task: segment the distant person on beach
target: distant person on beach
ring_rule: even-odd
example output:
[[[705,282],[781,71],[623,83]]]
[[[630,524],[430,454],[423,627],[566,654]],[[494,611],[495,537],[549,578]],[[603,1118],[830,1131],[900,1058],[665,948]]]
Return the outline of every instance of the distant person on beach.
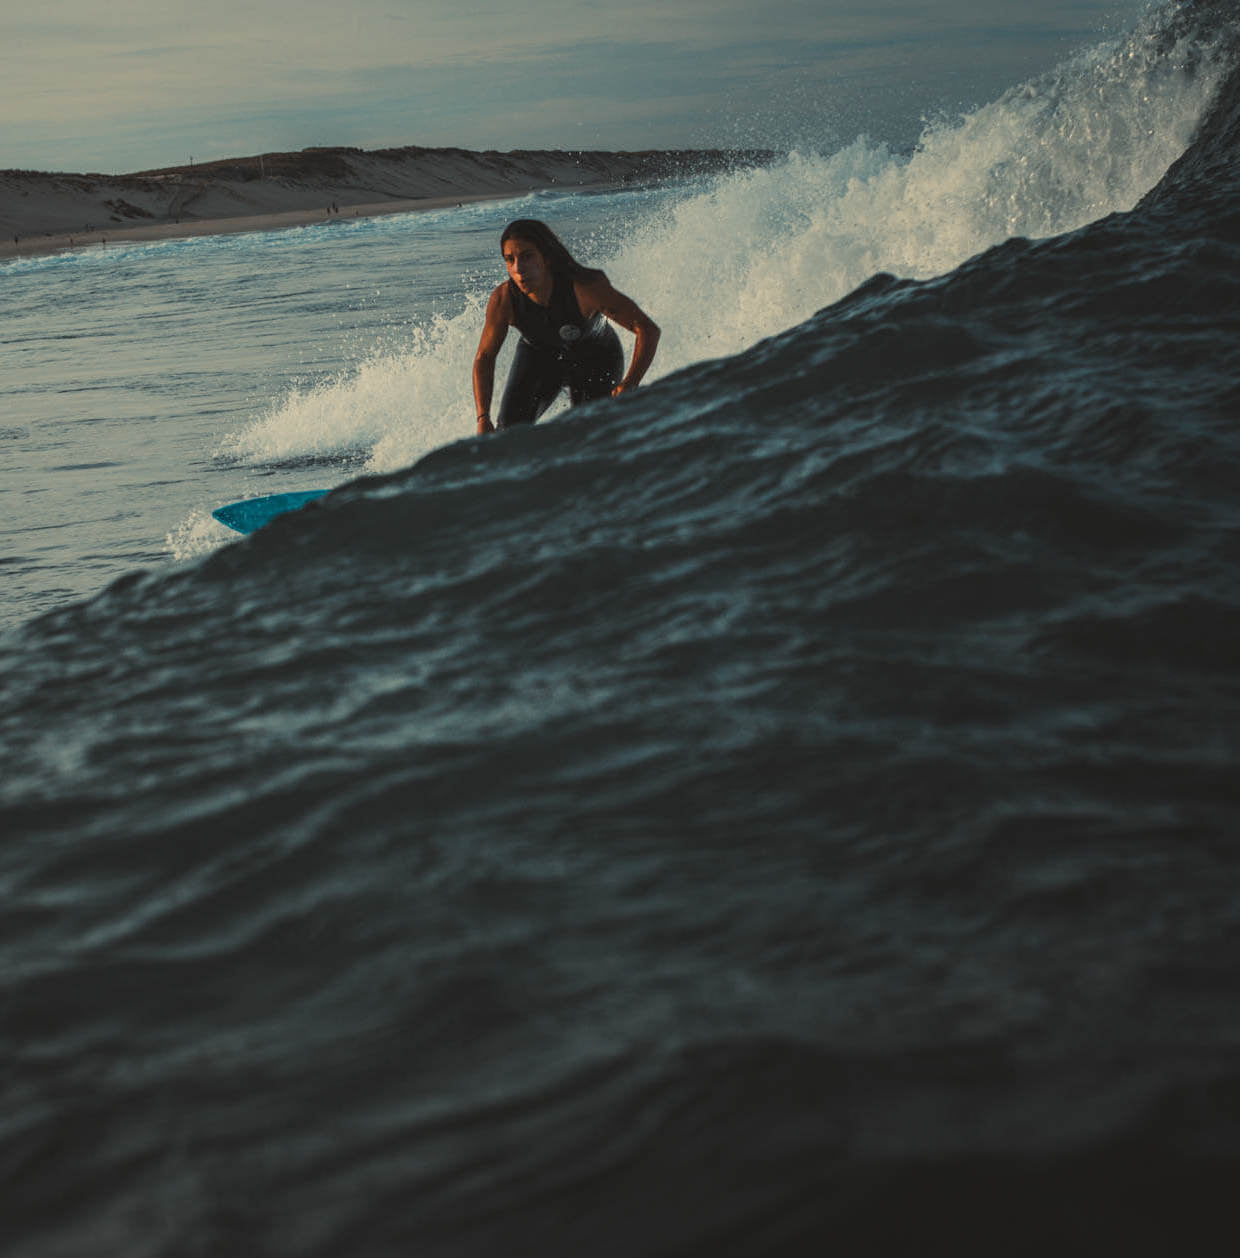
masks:
[[[501,235],[501,250],[510,279],[496,287],[488,301],[485,322],[474,361],[473,380],[478,435],[537,420],[566,386],[569,390],[571,404],[620,394],[637,386],[653,361],[661,330],[630,298],[614,289],[603,272],[578,263],[551,229],[540,220],[524,219],[511,222]],[[521,334],[496,420],[492,421],[491,408],[496,358],[511,326]],[[631,364],[625,374],[623,348],[608,318],[635,334]]]

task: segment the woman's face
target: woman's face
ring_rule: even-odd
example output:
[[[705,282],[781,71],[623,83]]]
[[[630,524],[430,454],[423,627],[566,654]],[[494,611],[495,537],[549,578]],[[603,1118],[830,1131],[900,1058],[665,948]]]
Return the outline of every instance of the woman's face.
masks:
[[[549,276],[546,260],[538,248],[530,241],[515,237],[504,242],[502,252],[509,276],[523,293],[531,297],[540,292]]]

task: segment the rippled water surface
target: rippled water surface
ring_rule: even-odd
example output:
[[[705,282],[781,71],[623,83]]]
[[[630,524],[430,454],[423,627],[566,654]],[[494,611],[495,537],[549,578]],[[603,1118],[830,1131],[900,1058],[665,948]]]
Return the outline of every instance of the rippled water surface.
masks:
[[[204,239],[21,261],[4,268],[3,617],[0,645],[0,1090],[0,1215],[11,1254],[735,1254],[923,1252],[928,1235],[977,1253],[1182,1248],[1225,1222],[1240,1130],[1236,734],[1240,703],[1240,288],[1234,4],[1156,9],[1143,28],[927,136],[912,156],[857,144],[696,185],[545,197],[267,235]],[[469,370],[504,220],[533,213],[550,221],[666,329],[649,388],[486,440],[470,438]],[[212,507],[249,495],[314,487],[333,492],[244,540],[211,519]],[[748,246],[703,259],[720,230]]]

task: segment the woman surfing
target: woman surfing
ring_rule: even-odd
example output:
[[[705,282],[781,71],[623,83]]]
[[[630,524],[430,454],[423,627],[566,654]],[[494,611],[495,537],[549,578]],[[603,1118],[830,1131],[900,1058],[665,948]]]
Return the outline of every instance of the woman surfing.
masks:
[[[537,420],[566,386],[573,404],[622,393],[637,386],[653,361],[661,330],[631,298],[613,288],[604,272],[580,264],[544,222],[525,218],[508,224],[501,236],[501,250],[509,278],[492,292],[472,371],[478,435]],[[521,334],[497,416],[493,423],[491,409],[496,358],[511,326]],[[619,339],[608,319],[634,333],[635,343],[627,373]]]

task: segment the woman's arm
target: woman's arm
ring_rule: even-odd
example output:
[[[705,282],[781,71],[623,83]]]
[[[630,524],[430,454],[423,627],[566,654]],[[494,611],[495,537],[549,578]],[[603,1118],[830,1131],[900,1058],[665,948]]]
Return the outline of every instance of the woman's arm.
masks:
[[[490,417],[490,410],[494,385],[495,362],[500,348],[506,338],[510,321],[508,287],[506,283],[496,287],[488,301],[484,326],[474,360],[473,373],[473,387],[477,420],[477,434],[481,435],[495,431]]]
[[[620,383],[613,391],[613,397],[638,385],[653,361],[660,337],[660,329],[631,298],[615,289],[604,275],[591,282],[576,281],[574,289],[583,315],[591,315],[597,311],[634,334],[635,340],[632,358],[628,370]]]

